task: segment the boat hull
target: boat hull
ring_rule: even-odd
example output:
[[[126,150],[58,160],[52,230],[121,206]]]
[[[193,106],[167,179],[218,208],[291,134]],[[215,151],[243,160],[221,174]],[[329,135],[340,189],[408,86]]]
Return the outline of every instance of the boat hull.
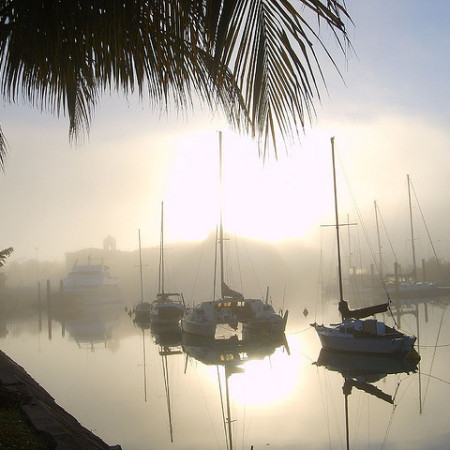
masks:
[[[184,309],[181,304],[171,303],[159,303],[157,304],[152,304],[150,311],[150,320],[152,324],[157,325],[175,325],[179,324],[180,320],[183,315]]]
[[[196,321],[192,321],[188,319],[181,319],[181,325],[182,331],[186,333],[198,336],[207,337],[214,337],[216,329],[216,323],[200,323]]]
[[[287,311],[283,317],[274,314],[260,319],[251,320],[247,322],[243,322],[242,326],[244,335],[259,336],[263,337],[267,336],[282,335],[285,331],[288,314]]]
[[[214,337],[216,329],[216,321],[210,321],[205,318],[201,319],[197,317],[192,317],[193,314],[188,312],[181,320],[181,328],[184,333],[186,333],[197,336],[206,337]]]
[[[359,337],[352,333],[344,332],[337,328],[314,325],[315,328],[321,342],[323,348],[330,351],[334,351],[350,353],[381,355],[407,355],[409,351],[413,348],[416,338],[413,336],[400,335],[391,336],[380,336],[374,335],[373,337],[367,336]]]
[[[150,320],[150,311],[151,305],[147,302],[141,302],[136,305],[134,309],[135,319],[136,322],[149,322]]]

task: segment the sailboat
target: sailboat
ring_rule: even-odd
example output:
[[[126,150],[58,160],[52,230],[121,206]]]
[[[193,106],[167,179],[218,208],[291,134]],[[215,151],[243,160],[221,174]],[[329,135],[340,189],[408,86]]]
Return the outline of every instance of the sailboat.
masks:
[[[152,328],[156,326],[168,326],[179,325],[180,320],[184,313],[185,307],[183,297],[181,293],[171,293],[165,291],[164,276],[165,269],[164,266],[164,206],[162,201],[161,204],[161,228],[160,249],[159,272],[159,286],[158,293],[155,300],[150,305],[150,320]]]
[[[408,202],[409,208],[410,240],[411,242],[412,270],[410,274],[401,276],[397,273],[392,282],[388,284],[387,289],[390,294],[398,298],[406,299],[444,295],[448,294],[445,289],[440,289],[436,282],[424,281],[418,281],[418,271],[416,258],[415,239],[416,241],[413,217],[413,213],[411,189],[413,188],[411,178],[407,173]],[[435,259],[439,267],[441,266],[433,244],[430,238],[430,244],[433,250]],[[428,234],[428,228],[425,222],[426,229]],[[420,207],[416,198],[417,205]],[[423,274],[423,278],[425,278],[425,274]]]
[[[339,304],[338,309],[342,318],[340,323],[328,326],[320,325],[316,323],[312,324],[318,335],[323,348],[334,351],[368,354],[390,355],[405,356],[413,349],[416,337],[406,335],[394,328],[387,325],[383,322],[369,317],[387,311],[389,307],[389,302],[365,308],[351,310],[344,299],[343,292],[342,273],[340,249],[339,224],[334,145],[334,137],[331,138],[335,210],[335,221],[337,245],[339,294]]]
[[[137,324],[142,328],[146,327],[147,329],[150,319],[150,302],[144,302],[143,285],[142,258],[141,239],[140,230],[138,230],[139,248],[139,255],[140,283],[140,302],[135,305],[134,310],[134,319]]]
[[[288,316],[288,311],[282,316],[276,313],[272,305],[270,305],[267,298],[265,302],[257,298],[244,298],[243,294],[229,287],[225,281],[224,270],[223,225],[222,200],[220,206],[219,244],[220,252],[220,285],[221,295],[219,299],[201,303],[189,309],[181,320],[182,330],[187,333],[214,338],[217,324],[226,324],[236,331],[241,323],[243,332],[247,334],[261,335],[269,337],[284,333]],[[222,196],[222,135],[219,131],[219,165],[220,193]]]

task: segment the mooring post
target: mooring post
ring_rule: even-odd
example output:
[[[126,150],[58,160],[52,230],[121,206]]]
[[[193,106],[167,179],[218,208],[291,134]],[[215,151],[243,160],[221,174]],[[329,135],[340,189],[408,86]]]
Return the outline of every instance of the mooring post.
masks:
[[[42,313],[41,294],[41,284],[39,280],[37,283],[38,304],[38,322],[39,332],[43,331],[42,330]]]
[[[48,336],[50,341],[52,338],[52,321],[51,302],[51,294],[50,281],[51,280],[47,279],[47,306],[48,326]]]
[[[65,337],[65,316],[66,312],[64,300],[64,291],[63,280],[60,280],[60,292],[59,305],[61,318],[62,330],[62,337]],[[62,310],[60,309],[63,308]]]

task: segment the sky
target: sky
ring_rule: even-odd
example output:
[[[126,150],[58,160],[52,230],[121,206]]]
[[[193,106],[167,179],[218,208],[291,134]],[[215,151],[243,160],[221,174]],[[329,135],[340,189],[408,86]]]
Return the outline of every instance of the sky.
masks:
[[[9,145],[5,171],[0,176],[0,248],[15,247],[12,259],[64,260],[64,253],[90,247],[100,247],[108,234],[114,237],[120,250],[136,250],[140,228],[143,246],[157,246],[160,240],[160,203],[164,201],[165,239],[174,242],[203,239],[215,228],[218,218],[218,130],[223,131],[224,199],[224,226],[230,232],[267,241],[298,239],[310,246],[320,246],[320,225],[334,222],[330,138],[335,135],[338,160],[340,211],[354,220],[355,204],[372,236],[374,224],[373,201],[377,201],[386,226],[402,245],[406,242],[406,176],[410,175],[429,231],[440,255],[445,259],[450,253],[448,227],[450,204],[450,140],[447,134],[450,112],[449,61],[450,33],[447,23],[450,7],[446,0],[408,0],[363,2],[348,0],[346,4],[353,21],[348,29],[353,48],[346,62],[337,49],[332,52],[341,71],[343,80],[328,63],[324,62],[327,90],[322,89],[321,102],[316,104],[317,117],[301,136],[300,142],[264,162],[259,158],[256,143],[231,131],[219,114],[212,115],[206,108],[198,108],[184,115],[164,115],[135,98],[116,95],[103,97],[96,109],[89,138],[76,147],[69,143],[67,117],[58,118],[21,104],[3,104],[1,124]],[[332,42],[324,28],[324,42]]]

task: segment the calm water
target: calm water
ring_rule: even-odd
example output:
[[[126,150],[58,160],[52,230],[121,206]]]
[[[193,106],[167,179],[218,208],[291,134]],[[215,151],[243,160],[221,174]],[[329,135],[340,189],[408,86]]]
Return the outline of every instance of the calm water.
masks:
[[[375,360],[334,361],[319,359],[320,343],[309,323],[313,318],[304,318],[300,310],[291,309],[285,342],[254,344],[244,347],[230,341],[204,347],[198,342],[188,342],[179,335],[152,335],[149,329],[142,330],[132,322],[122,304],[97,308],[76,308],[63,314],[53,311],[51,322],[44,311],[41,316],[27,308],[25,314],[9,314],[4,308],[0,322],[0,348],[21,365],[70,413],[109,444],[120,444],[123,449],[251,449],[335,449],[346,448],[346,433],[344,383],[347,394],[350,449],[441,449],[450,447],[450,420],[447,406],[450,402],[450,326],[446,303],[419,305],[419,319],[409,313],[401,318],[402,329],[416,335],[419,328],[421,362],[416,371]],[[346,380],[342,371],[359,364],[358,372]],[[225,425],[227,416],[231,418],[231,433]]]

